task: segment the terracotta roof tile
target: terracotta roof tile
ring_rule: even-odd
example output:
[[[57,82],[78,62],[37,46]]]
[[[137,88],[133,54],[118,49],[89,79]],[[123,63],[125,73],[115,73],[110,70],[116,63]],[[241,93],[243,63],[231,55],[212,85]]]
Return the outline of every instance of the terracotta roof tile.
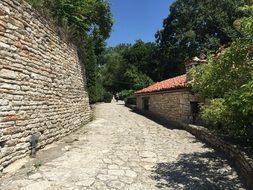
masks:
[[[162,91],[166,90],[177,89],[186,87],[187,78],[185,73],[184,75],[179,76],[172,78],[159,82],[156,83],[143,89],[136,92],[135,94],[149,93],[154,92]]]

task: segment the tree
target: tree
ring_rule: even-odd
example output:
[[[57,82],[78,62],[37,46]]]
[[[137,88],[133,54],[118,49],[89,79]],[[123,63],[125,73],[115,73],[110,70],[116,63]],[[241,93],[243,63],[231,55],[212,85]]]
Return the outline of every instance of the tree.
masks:
[[[129,87],[129,82],[125,80],[124,75],[125,72],[127,68],[127,65],[123,57],[123,52],[127,51],[127,49],[131,46],[124,44],[120,44],[114,48],[110,48],[105,51],[100,61],[101,66],[100,69],[101,76],[103,83],[104,87],[109,91],[115,93],[120,91],[124,89],[128,89]]]
[[[153,83],[152,79],[138,70],[138,68],[134,66],[130,66],[126,71],[124,74],[124,76],[129,83],[131,83],[131,89],[135,90],[139,90],[140,89],[148,86]]]
[[[151,84],[154,81],[151,79],[157,80],[159,77],[157,70],[159,63],[155,53],[157,50],[156,44],[152,43],[145,43],[141,40],[137,40],[135,44],[131,45],[127,44],[121,44],[113,48],[109,48],[104,55],[101,61],[101,71],[104,83],[105,88],[113,92],[119,92],[123,90],[130,90],[133,95],[134,91],[147,86]]]
[[[247,0],[200,0],[177,0],[170,8],[170,15],[163,21],[163,29],[156,33],[156,38],[161,50],[161,59],[164,64],[164,68],[168,73],[169,76],[176,74],[184,73],[185,72],[183,63],[187,60],[202,53],[215,52],[222,46],[226,46],[241,35],[233,26],[233,22],[244,14],[242,11],[237,9],[240,6],[245,5]]]
[[[221,51],[221,53],[217,56],[214,55],[209,57],[208,64],[196,67],[190,71],[191,79],[189,83],[193,91],[211,99],[210,105],[205,105],[202,109],[202,118],[209,123],[217,127],[218,126],[227,133],[234,136],[245,138],[253,143],[253,85],[253,27],[253,21],[252,17],[253,13],[253,6],[247,6],[240,10],[252,12],[251,13],[248,18],[246,17],[237,20],[235,23],[236,28],[241,32],[241,37],[234,41],[231,46]]]
[[[137,40],[135,43],[122,54],[127,65],[130,66],[134,66],[140,71],[144,74],[148,76],[153,80],[155,81],[162,80],[160,73],[158,70],[160,66],[160,61],[158,56],[159,54],[159,50],[157,44],[153,43],[150,42],[146,43],[141,40]]]

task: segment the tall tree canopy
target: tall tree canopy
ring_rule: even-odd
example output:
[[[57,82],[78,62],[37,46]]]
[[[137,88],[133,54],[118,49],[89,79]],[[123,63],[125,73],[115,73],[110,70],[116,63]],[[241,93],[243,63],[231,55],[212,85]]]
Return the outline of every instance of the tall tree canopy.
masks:
[[[159,59],[159,51],[158,47],[156,43],[152,43],[150,42],[146,43],[141,40],[137,40],[131,47],[126,50],[123,54],[125,60],[128,65],[134,66],[140,71],[141,71],[155,81],[161,80],[159,69],[160,64]]]
[[[154,80],[158,80],[159,76],[158,72],[156,72],[158,67],[157,49],[157,45],[154,43],[145,43],[141,40],[137,40],[133,45],[125,44],[121,44],[113,48],[109,48],[106,52],[103,57],[101,69],[101,76],[104,82],[104,86],[109,90],[113,92],[118,92],[124,90],[130,90],[134,91],[147,86],[151,84]]]
[[[219,49],[220,46],[226,45],[233,41],[233,40],[241,35],[234,27],[233,22],[245,14],[237,8],[240,6],[245,5],[247,0],[200,0],[177,0],[170,8],[170,15],[163,21],[163,29],[157,32],[156,37],[161,49],[161,57],[163,64],[164,70],[171,71],[166,75],[173,75],[173,73],[185,73],[183,63],[188,59],[190,59],[194,56],[211,51],[213,52]]]

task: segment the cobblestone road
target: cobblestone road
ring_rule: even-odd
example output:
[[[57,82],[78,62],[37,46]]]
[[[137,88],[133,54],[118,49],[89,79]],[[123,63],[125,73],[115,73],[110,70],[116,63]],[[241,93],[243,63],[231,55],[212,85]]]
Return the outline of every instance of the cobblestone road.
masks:
[[[22,168],[20,172],[11,178],[2,178],[1,190],[68,190],[81,190],[85,189],[94,190],[120,189],[121,190],[144,190],[167,189],[205,190],[219,189],[223,190],[227,189],[232,190],[244,189],[235,171],[228,164],[226,160],[218,155],[215,151],[199,141],[192,135],[182,130],[166,128],[142,116],[132,112],[127,108],[122,105],[115,104],[100,104],[96,106],[95,120],[74,134],[70,136],[67,144],[56,143],[54,148],[40,152],[39,155],[44,155],[44,161],[31,169],[27,166]]]

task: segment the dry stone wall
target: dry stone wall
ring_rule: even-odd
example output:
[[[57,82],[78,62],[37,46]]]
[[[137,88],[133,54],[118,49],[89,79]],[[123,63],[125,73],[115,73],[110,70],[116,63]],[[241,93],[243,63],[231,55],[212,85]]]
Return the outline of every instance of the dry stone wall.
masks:
[[[42,147],[77,129],[84,123],[90,121],[90,110],[88,96],[86,90],[86,83],[83,69],[79,61],[75,47],[62,40],[46,22],[35,13],[28,4],[20,0],[1,0],[0,3],[0,171],[14,161],[23,157],[30,153],[30,139],[32,134],[39,135],[39,142],[38,147]]]
[[[204,100],[197,96],[192,94],[186,89],[182,89],[182,90],[171,91],[165,92],[159,92],[151,94],[145,94],[137,95],[137,108],[141,110],[143,110],[143,98],[149,98],[149,112],[150,112],[156,115],[169,120],[174,121],[190,122],[192,119],[191,107],[190,102],[203,102]]]
[[[187,131],[194,135],[198,138],[210,144],[210,145],[226,154],[226,155],[233,163],[237,168],[240,174],[241,174],[245,181],[248,188],[249,189],[253,189],[253,159],[246,154],[246,153],[242,151],[235,145],[229,143],[223,140],[219,137],[211,132],[206,128],[199,126],[189,124],[181,123],[182,127]]]

